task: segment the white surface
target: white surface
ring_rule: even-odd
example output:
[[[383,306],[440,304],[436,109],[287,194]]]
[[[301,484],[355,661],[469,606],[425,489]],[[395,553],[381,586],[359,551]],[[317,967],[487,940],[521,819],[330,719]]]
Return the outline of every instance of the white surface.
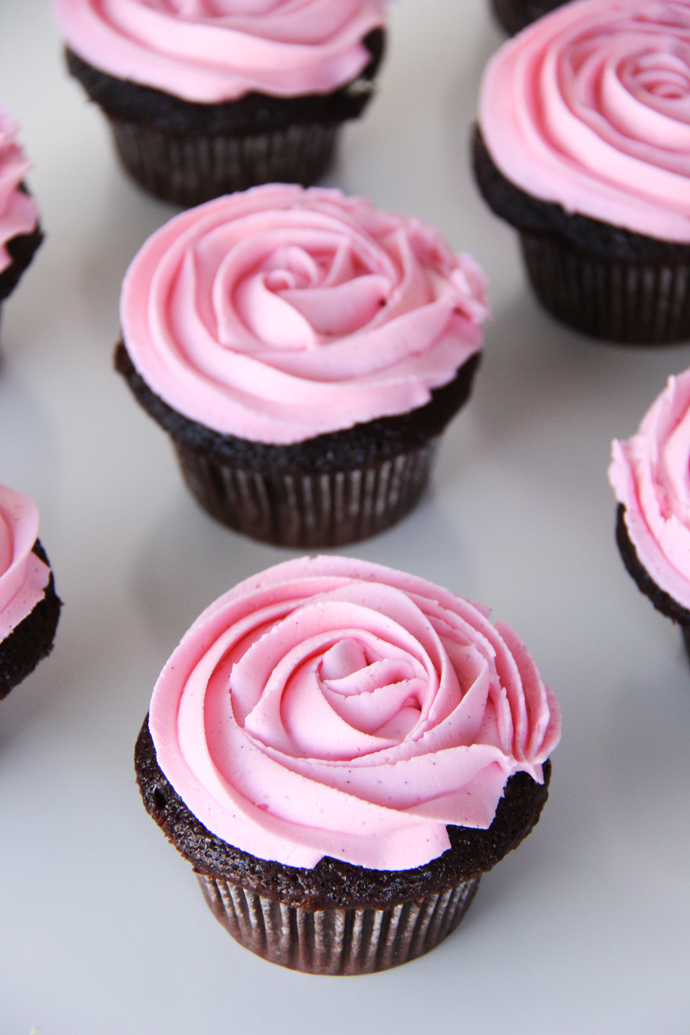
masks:
[[[54,652],[0,707],[0,1035],[136,1035],[267,1034],[415,1035],[419,1032],[686,1035],[690,1027],[690,818],[690,672],[677,628],[653,610],[623,569],[613,541],[614,501],[605,480],[610,438],[630,435],[668,375],[690,365],[689,348],[638,350],[599,346],[561,328],[538,309],[525,286],[513,233],[488,212],[471,182],[466,146],[481,68],[501,39],[482,0],[402,0],[391,6],[390,48],[377,101],[361,124],[346,130],[339,164],[327,182],[431,221],[483,263],[491,278],[494,313],[473,399],[446,434],[431,488],[416,512],[391,531],[345,551],[421,574],[486,603],[522,634],[564,707],[564,739],[555,756],[551,798],[535,834],[486,878],[461,929],[433,953],[396,971],[360,979],[306,977],[267,964],[237,946],[206,909],[192,873],[144,812],[134,782],[131,755],[155,677],[181,634],[203,607],[237,580],[291,554],[251,542],[212,523],[185,493],[166,437],[140,409],[111,368],[120,278],[139,244],[174,212],[133,187],[116,165],[103,119],[66,75],[46,0],[4,0],[0,9],[0,99],[23,125],[22,138],[35,163],[28,180],[41,205],[47,241],[3,313],[0,382],[0,481],[33,495],[42,511],[41,533],[65,605]]]

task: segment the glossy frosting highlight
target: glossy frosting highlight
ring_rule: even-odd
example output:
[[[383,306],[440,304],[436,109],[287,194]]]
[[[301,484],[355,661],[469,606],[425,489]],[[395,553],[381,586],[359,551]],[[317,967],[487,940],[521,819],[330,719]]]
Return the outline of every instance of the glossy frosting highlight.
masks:
[[[539,19],[502,47],[487,65],[480,96],[480,127],[495,164],[512,183],[544,201],[560,203],[568,212],[575,212],[658,239],[690,243],[690,2],[679,0],[576,0]]]
[[[384,25],[385,0],[52,0],[57,20],[66,42],[83,60],[118,78],[149,86],[193,102],[214,103],[235,99],[251,91],[282,97],[331,92],[356,78],[371,58],[362,41],[369,32]]]
[[[363,561],[331,556],[291,560],[251,577],[220,598],[194,623],[165,667],[153,692],[149,722],[160,768],[193,813],[219,838],[258,857],[310,868],[326,855],[370,868],[399,870],[419,866],[442,854],[450,845],[446,823],[488,829],[509,776],[523,770],[542,783],[542,765],[561,736],[558,706],[522,642],[505,624],[491,625],[483,608],[417,577]]]
[[[686,608],[690,610],[690,370],[670,379],[666,388],[653,404],[643,419],[638,432],[630,440],[613,442],[609,478],[619,502],[624,504],[626,528],[640,561],[655,583]]]
[[[347,198],[338,191],[292,185],[267,185],[214,200],[177,216],[149,239],[132,263],[123,283],[121,321],[125,343],[135,367],[150,387],[175,410],[219,432],[261,442],[287,444],[422,406],[430,400],[432,390],[451,381],[462,364],[482,346],[480,324],[487,314],[486,281],[477,264],[467,255],[455,255],[440,234],[419,220],[377,210],[363,198]]]
[[[50,577],[50,568],[31,551],[38,536],[39,520],[38,509],[30,498],[4,486],[0,486],[0,642],[4,641],[42,599]]]
[[[12,260],[5,246],[14,237],[33,232],[38,222],[38,209],[35,200],[18,188],[31,165],[16,139],[18,127],[5,110],[0,107],[0,273],[11,265]]]

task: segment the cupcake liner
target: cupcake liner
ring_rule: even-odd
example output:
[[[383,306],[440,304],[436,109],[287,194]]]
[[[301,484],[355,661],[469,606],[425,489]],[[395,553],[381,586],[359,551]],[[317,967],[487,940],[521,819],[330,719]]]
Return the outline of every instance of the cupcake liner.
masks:
[[[260,540],[291,547],[338,546],[372,536],[391,526],[415,505],[426,485],[438,442],[436,435],[419,447],[383,460],[371,466],[326,472],[312,472],[303,470],[266,472],[225,465],[214,457],[201,454],[174,441],[183,476],[192,493],[208,513],[230,527]]]
[[[475,876],[441,892],[402,902],[387,908],[336,908],[311,910],[270,899],[228,881],[197,873],[197,877],[206,901],[217,919],[241,945],[270,962],[293,969],[315,974],[336,975],[366,974],[389,969],[419,957],[435,947],[458,927],[477,890],[481,876]]]
[[[492,5],[495,16],[507,34],[513,35],[533,21],[555,9],[562,4],[565,0],[492,0]]]
[[[315,182],[325,171],[332,160],[338,123],[298,123],[255,134],[218,134],[182,136],[164,131],[144,122],[122,120],[108,116],[119,156],[128,173],[144,188],[158,197],[185,206],[193,206],[223,194],[244,190],[253,185],[272,182],[297,182],[306,186]]]
[[[608,341],[640,345],[677,343],[690,339],[690,261],[660,263],[625,261],[591,255],[579,250],[558,234],[532,233],[522,230],[520,236],[523,255],[532,285],[541,303],[557,318],[577,330]]]

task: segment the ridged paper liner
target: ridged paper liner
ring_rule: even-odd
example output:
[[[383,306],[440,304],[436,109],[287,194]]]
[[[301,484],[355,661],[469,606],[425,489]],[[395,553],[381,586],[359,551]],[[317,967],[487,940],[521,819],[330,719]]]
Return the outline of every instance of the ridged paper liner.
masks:
[[[311,911],[269,899],[231,883],[197,873],[203,893],[214,915],[241,945],[270,962],[309,973],[331,975],[351,975],[371,973],[395,967],[418,957],[433,949],[457,927],[474,897],[480,880],[479,875],[441,892],[428,895],[419,900],[403,902],[387,909],[365,908],[336,908]]]
[[[297,124],[252,135],[177,136],[157,129],[148,123],[122,121],[109,116],[117,150],[124,165],[133,178],[151,193],[163,199],[185,206],[196,205],[215,197],[267,182],[294,182],[309,186],[322,175],[331,162],[338,125],[314,123]]]
[[[577,250],[557,234],[532,234],[522,231],[520,235],[524,258],[532,285],[540,301],[553,315],[578,331],[610,341],[631,344],[668,344],[690,339],[690,263],[656,264],[626,262],[596,258]]]
[[[175,446],[186,483],[203,507],[214,517],[230,527],[260,540],[291,547],[335,546],[364,539],[389,527],[413,507],[427,483],[438,440],[435,436],[422,446],[367,468],[326,472],[286,472],[265,473],[225,466],[176,442]]]
[[[529,24],[562,4],[565,0],[492,0],[494,13],[500,24],[509,35],[513,35]]]

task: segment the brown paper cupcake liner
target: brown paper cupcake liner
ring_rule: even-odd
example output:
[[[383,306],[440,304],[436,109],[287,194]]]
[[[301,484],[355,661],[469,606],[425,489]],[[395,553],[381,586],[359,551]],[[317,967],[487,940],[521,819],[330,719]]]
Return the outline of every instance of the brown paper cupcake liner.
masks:
[[[184,478],[192,493],[208,513],[230,527],[260,540],[291,547],[337,546],[367,538],[390,527],[414,506],[427,484],[438,441],[438,435],[417,448],[367,467],[326,472],[278,471],[269,473],[227,466],[214,458],[203,455],[174,442]]]
[[[522,250],[531,283],[541,303],[557,318],[578,331],[613,342],[644,345],[677,343],[690,339],[690,262],[658,264],[642,262],[629,262],[592,256],[578,250],[557,234],[530,233],[523,230],[520,234]]]
[[[507,34],[513,35],[535,20],[562,5],[565,0],[492,0],[492,5],[495,16]]]
[[[176,135],[139,121],[124,121],[108,116],[117,151],[125,168],[139,184],[154,195],[180,205],[193,206],[223,194],[244,190],[253,185],[271,182],[296,182],[307,186],[315,182],[326,170],[332,160],[338,125],[314,123],[295,124],[255,134]]]
[[[386,970],[417,958],[434,948],[458,927],[477,890],[481,876],[475,876],[441,892],[427,895],[417,900],[408,900],[387,908],[338,908],[310,910],[270,899],[228,881],[196,873],[207,903],[218,920],[241,945],[270,962],[293,969],[315,974],[334,975],[357,975]]]

